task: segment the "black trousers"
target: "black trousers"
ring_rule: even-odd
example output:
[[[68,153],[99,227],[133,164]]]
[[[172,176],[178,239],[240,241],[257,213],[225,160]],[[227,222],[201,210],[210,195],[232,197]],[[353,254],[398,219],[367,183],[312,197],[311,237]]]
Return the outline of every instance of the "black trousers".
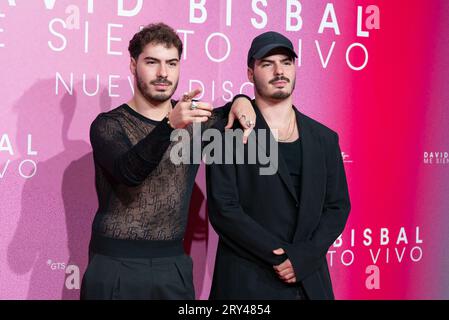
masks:
[[[120,258],[97,254],[93,254],[90,260],[82,281],[80,298],[83,300],[109,300],[114,299],[137,300],[195,300],[195,293],[193,283],[193,263],[191,257],[185,254],[171,257],[151,258]]]

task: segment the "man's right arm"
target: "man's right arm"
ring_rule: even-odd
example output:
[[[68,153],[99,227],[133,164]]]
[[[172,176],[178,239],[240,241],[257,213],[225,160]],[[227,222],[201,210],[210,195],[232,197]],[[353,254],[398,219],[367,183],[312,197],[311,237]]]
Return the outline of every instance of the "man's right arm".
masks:
[[[170,137],[172,130],[171,126],[167,123],[167,119],[162,120],[146,137],[133,146],[120,124],[117,120],[100,114],[94,121],[90,128],[90,139],[95,160],[118,182],[129,186],[136,186],[142,183],[151,172],[156,168],[165,152],[170,144]]]

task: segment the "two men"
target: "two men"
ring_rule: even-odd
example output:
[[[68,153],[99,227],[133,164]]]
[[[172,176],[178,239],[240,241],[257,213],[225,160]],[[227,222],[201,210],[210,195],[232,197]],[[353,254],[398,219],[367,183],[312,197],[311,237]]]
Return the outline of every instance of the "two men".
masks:
[[[265,32],[253,40],[247,56],[248,78],[255,86],[255,99],[252,103],[257,115],[255,127],[248,143],[243,150],[232,150],[234,159],[232,164],[211,164],[206,167],[208,207],[209,220],[219,236],[212,287],[210,299],[335,299],[326,259],[327,250],[343,231],[350,209],[350,202],[344,168],[338,141],[338,135],[328,128],[298,111],[293,104],[292,93],[295,87],[296,68],[294,63],[297,56],[290,40],[277,32]],[[269,154],[278,151],[278,169],[275,175],[260,175],[262,164],[235,164],[240,151],[247,155],[252,152],[249,148],[250,143],[255,143]],[[273,144],[262,141],[273,141],[278,148],[270,148]],[[259,132],[266,134],[265,139],[259,139]]]
[[[198,168],[198,164],[174,164],[169,156],[175,142],[169,140],[173,129],[190,128],[193,122],[202,122],[205,128],[222,123],[228,117],[228,127],[236,118],[248,135],[257,116],[255,131],[266,132],[266,141],[275,140],[280,151],[278,169],[274,175],[260,175],[260,164],[214,164],[207,166],[207,183],[210,220],[220,237],[210,298],[223,299],[330,299],[334,296],[325,256],[328,248],[343,230],[350,207],[345,175],[336,133],[297,111],[293,105],[291,95],[295,85],[295,54],[290,41],[281,35],[273,32],[264,33],[254,40],[248,54],[248,78],[254,83],[256,99],[251,104],[243,97],[222,108],[214,109],[208,104],[192,101],[198,90],[185,94],[180,102],[170,100],[178,84],[182,43],[172,28],[161,23],[148,26],[134,36],[129,45],[131,60],[130,69],[134,77],[134,96],[130,101],[109,112],[100,114],[92,124],[90,134],[94,157],[99,207],[93,222],[89,254],[89,264],[82,281],[81,299],[195,299],[191,258],[184,254],[182,242],[184,236],[191,193]],[[270,154],[270,148],[257,140]]]
[[[196,90],[184,95],[181,101],[170,100],[178,85],[182,43],[175,31],[164,23],[150,25],[135,34],[129,45],[131,59],[130,70],[134,77],[134,95],[130,101],[108,112],[100,114],[91,125],[90,135],[95,165],[96,184],[99,206],[93,222],[89,253],[89,263],[82,282],[81,299],[195,299],[192,272],[192,259],[184,254],[183,243],[191,194],[199,164],[185,164],[175,165],[170,159],[170,151],[175,142],[169,141],[173,129],[188,128],[195,122],[203,123],[206,127],[229,117],[229,123],[238,118],[246,130],[251,130],[249,119],[255,120],[255,113],[250,104],[245,101],[241,107],[228,105],[214,110],[209,104],[191,101],[200,91]]]

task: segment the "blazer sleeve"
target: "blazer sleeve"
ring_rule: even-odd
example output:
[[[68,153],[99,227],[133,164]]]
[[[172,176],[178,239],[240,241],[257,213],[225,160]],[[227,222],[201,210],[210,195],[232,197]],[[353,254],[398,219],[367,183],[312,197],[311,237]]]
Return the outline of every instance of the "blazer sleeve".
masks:
[[[330,140],[331,141],[326,148],[326,156],[327,178],[325,199],[319,224],[307,241],[301,241],[287,245],[284,249],[292,264],[294,269],[297,281],[301,281],[320,267],[325,260],[328,249],[343,231],[350,211],[350,203],[346,177],[337,134],[335,132]]]
[[[210,221],[215,230],[220,237],[220,239],[242,256],[247,257],[251,255],[263,262],[271,266],[280,264],[286,259],[285,255],[278,256],[271,252],[286,245],[283,242],[259,224],[247,214],[245,212],[239,202],[238,189],[236,179],[236,169],[234,164],[226,164],[210,164],[206,166],[207,195],[208,203],[208,212]]]
[[[212,109],[212,116],[206,122],[202,124],[202,128],[203,130],[207,129],[212,128],[216,129],[222,132],[226,129],[223,128],[226,126],[229,114],[232,106],[232,102],[230,102],[220,107]]]

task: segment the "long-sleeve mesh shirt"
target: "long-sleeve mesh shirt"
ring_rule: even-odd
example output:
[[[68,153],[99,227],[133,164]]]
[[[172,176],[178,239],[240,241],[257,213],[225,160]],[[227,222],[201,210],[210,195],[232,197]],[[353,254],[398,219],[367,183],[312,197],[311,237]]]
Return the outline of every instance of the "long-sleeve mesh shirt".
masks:
[[[190,198],[199,164],[174,164],[170,158],[170,150],[176,143],[169,140],[173,130],[166,120],[158,121],[147,118],[134,110],[126,104],[124,104],[108,112],[99,114],[92,124],[90,130],[90,135],[95,167],[95,180],[99,206],[92,225],[91,251],[113,255],[130,256],[145,256],[145,252],[153,245],[175,242],[182,242],[186,229]],[[213,123],[224,122],[230,108],[230,103],[224,107],[215,109],[210,120],[203,128],[210,127]],[[192,133],[192,125],[185,128]],[[176,102],[172,101],[173,107]]]

